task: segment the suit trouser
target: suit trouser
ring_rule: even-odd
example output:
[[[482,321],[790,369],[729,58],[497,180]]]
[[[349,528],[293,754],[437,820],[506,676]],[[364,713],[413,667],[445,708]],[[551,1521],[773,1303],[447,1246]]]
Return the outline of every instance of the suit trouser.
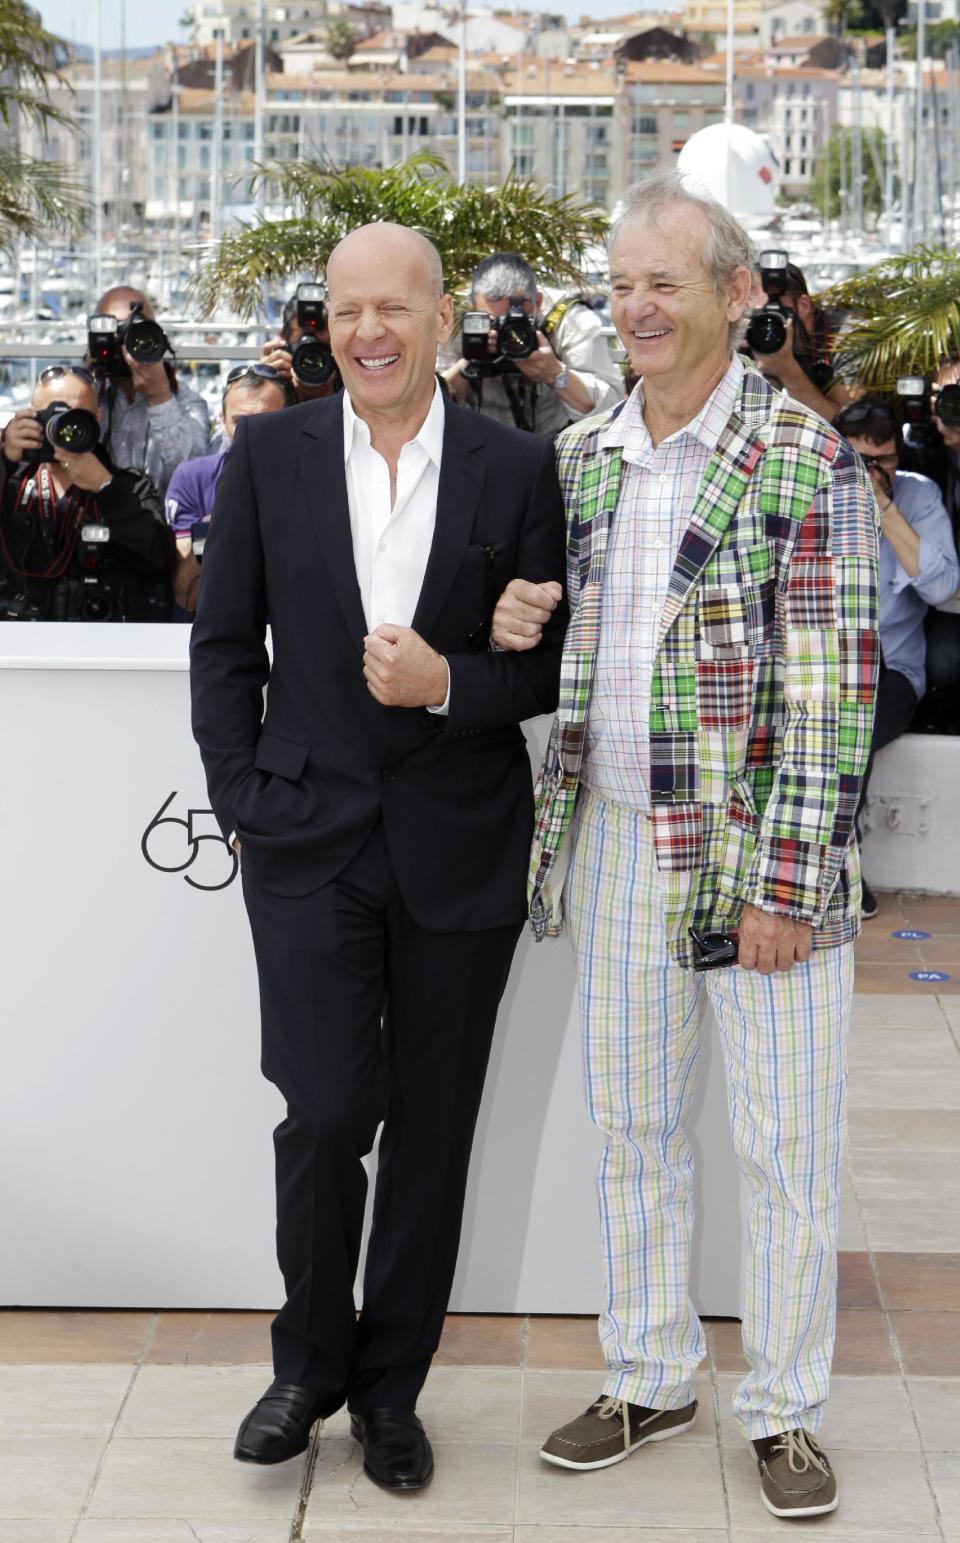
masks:
[[[430,932],[416,925],[399,896],[382,823],[339,877],[312,894],[291,898],[274,895],[243,879],[260,981],[263,1071],[287,1100],[287,1116],[275,1132],[278,1256],[287,1298],[271,1329],[276,1376],[320,1393],[330,1413],[346,1401],[359,1414],[377,1407],[413,1408],[439,1341],[456,1262],[470,1152],[497,1011],[521,928],[517,925],[468,933]],[[357,1321],[353,1291],[360,1250],[367,1182],[361,1158],[370,1151],[383,1119],[362,1314]]]
[[[748,1183],[747,1252],[742,1334],[749,1371],[736,1392],[733,1408],[750,1439],[802,1425],[815,1434],[828,1389],[835,1334],[839,1185],[846,1140],[846,1042],[852,991],[853,945],[820,950],[788,973],[765,976],[734,967],[698,975],[673,963],[667,953],[652,828],[645,815],[582,793],[566,897],[578,963],[586,1090],[590,1114],[605,1136],[598,1187],[607,1287],[599,1331],[609,1370],[606,1393],[650,1408],[677,1408],[690,1401],[692,1376],[706,1351],[703,1331],[688,1290],[693,1204],[693,1154],[685,1129],[697,1073],[700,1008],[706,990],[719,1025],[735,1154]]]

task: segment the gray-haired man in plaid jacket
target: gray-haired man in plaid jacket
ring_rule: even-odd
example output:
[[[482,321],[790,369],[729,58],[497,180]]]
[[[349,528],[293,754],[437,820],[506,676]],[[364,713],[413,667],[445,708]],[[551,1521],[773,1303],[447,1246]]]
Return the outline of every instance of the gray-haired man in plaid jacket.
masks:
[[[877,664],[877,505],[861,462],[828,423],[771,386],[734,351],[751,288],[754,256],[747,234],[722,207],[668,174],[634,188],[610,245],[614,320],[640,384],[621,407],[572,426],[557,441],[568,526],[567,580],[571,619],[564,648],[559,707],[540,776],[531,876],[531,919],[538,936],[557,933],[568,916],[578,962],[588,1109],[605,1136],[599,1181],[607,1294],[599,1325],[609,1376],[598,1400],[544,1443],[543,1459],[571,1469],[601,1468],[694,1425],[693,1377],[706,1347],[688,1291],[693,1159],[684,1124],[695,1084],[699,1008],[706,989],[718,1020],[727,1074],[733,1142],[750,1190],[742,1339],[749,1366],[733,1407],[757,1457],[763,1503],[776,1515],[796,1519],[836,1509],[836,1477],[816,1437],[828,1388],[835,1332],[838,1189],[846,1136],[846,1042],[861,891],[853,819],[870,747]],[[502,648],[535,648],[558,588],[515,581],[500,599],[493,637]]]

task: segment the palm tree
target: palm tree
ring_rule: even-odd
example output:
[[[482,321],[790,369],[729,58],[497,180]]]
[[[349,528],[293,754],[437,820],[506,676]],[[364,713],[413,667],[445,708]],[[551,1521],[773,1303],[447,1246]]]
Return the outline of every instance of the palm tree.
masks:
[[[328,24],[325,35],[325,47],[329,55],[337,61],[346,62],[355,51],[358,39],[355,31],[343,17],[335,17]]]
[[[70,114],[50,101],[50,80],[66,49],[62,41],[44,29],[36,12],[21,0],[0,0],[0,117],[5,132],[0,143],[0,248],[9,250],[20,237],[35,241],[47,228],[78,229],[84,222],[87,204],[84,188],[61,163],[26,154],[18,144],[18,130],[24,123],[37,127],[45,143],[51,126],[55,124],[75,132],[76,126]]]
[[[444,160],[431,152],[419,152],[398,165],[382,169],[312,162],[272,164],[257,171],[292,212],[285,220],[266,220],[228,234],[193,284],[195,292],[206,315],[225,299],[244,316],[251,316],[262,302],[262,282],[322,271],[333,246],[352,229],[371,221],[392,221],[422,230],[436,245],[442,258],[448,290],[462,289],[479,259],[495,251],[520,251],[544,279],[579,284],[581,262],[588,248],[605,240],[607,216],[572,196],[551,199],[536,182],[509,175],[501,184],[489,188],[457,184]]]
[[[919,247],[911,253],[887,259],[868,271],[831,288],[818,297],[818,303],[848,314],[853,324],[837,338],[833,358],[839,374],[849,382],[867,383],[873,391],[893,391],[898,376],[931,374],[945,357],[960,358],[960,256],[950,251]]]

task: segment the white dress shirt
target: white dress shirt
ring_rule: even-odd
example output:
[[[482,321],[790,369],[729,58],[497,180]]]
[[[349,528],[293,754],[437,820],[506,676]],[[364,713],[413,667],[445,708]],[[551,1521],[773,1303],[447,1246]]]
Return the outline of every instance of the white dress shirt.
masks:
[[[620,446],[623,457],[623,479],[610,533],[604,581],[602,623],[588,716],[582,780],[604,799],[645,812],[649,809],[649,715],[653,670],[661,615],[680,541],[688,524],[705,471],[734,408],[744,375],[739,355],[734,352],[728,371],[692,421],[654,446],[643,417],[643,382],[638,383],[622,412],[599,437],[600,448]]]
[[[383,623],[411,627],[416,610],[434,535],[445,416],[443,397],[438,384],[428,412],[417,435],[403,446],[398,459],[396,497],[391,508],[390,470],[385,458],[372,446],[369,425],[354,412],[349,393],[343,392],[344,461],[354,558],[365,619],[370,632]],[[449,707],[449,670],[448,691],[444,705],[427,710],[447,714]]]

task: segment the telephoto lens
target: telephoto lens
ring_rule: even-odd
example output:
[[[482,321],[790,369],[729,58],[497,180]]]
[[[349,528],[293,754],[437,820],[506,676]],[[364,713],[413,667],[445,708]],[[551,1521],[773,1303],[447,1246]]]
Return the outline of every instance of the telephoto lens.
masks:
[[[537,329],[535,323],[526,313],[522,307],[511,307],[508,313],[498,320],[498,342],[500,355],[508,359],[527,358],[538,349]]]
[[[787,336],[785,319],[778,306],[770,306],[754,313],[747,327],[745,338],[747,344],[753,352],[765,355],[776,353],[785,346]]]
[[[952,427],[960,426],[960,384],[949,384],[940,388],[936,398],[936,414],[941,422]]]
[[[303,384],[309,386],[317,386],[325,384],[335,371],[335,362],[330,348],[313,335],[305,335],[297,345],[292,355],[292,367],[298,380]]]
[[[142,315],[142,301],[132,304],[130,315],[117,327],[117,338],[119,343],[138,364],[151,364],[160,362],[169,349],[169,343],[160,325]]]
[[[100,426],[96,415],[86,409],[72,408],[65,402],[55,400],[37,414],[37,419],[43,431],[45,442],[43,447],[25,456],[25,460],[33,462],[54,462],[58,450],[76,455],[87,453],[98,444],[100,436]]]

